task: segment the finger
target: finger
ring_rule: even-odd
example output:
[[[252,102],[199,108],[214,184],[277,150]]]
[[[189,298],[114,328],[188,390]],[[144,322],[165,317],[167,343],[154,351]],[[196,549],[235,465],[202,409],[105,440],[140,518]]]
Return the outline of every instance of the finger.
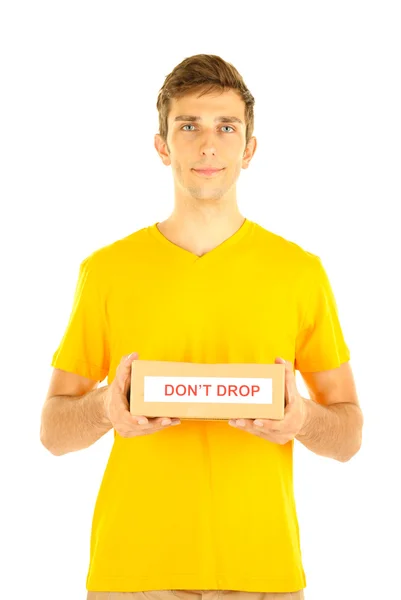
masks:
[[[295,376],[292,363],[288,362],[286,362],[286,378],[288,391],[288,395],[289,403],[293,403],[295,395],[297,392]]]
[[[258,431],[264,433],[270,433],[277,434],[281,433],[280,426],[276,420],[260,419],[252,420],[254,419],[229,419],[229,424],[242,430],[254,431]]]
[[[178,419],[174,419],[166,417],[150,418],[143,416],[140,417],[135,417],[138,421],[138,425],[144,428],[154,427],[159,428],[168,426],[173,425],[179,424],[182,422]]]
[[[244,429],[253,427],[253,420],[249,419],[231,419],[228,421],[229,425],[230,425]]]
[[[259,430],[264,431],[269,433],[273,433],[277,434],[282,432],[282,421],[277,420],[261,419],[257,419],[253,421],[253,427]]]
[[[137,359],[139,356],[140,355],[136,352],[132,352],[131,354],[124,356],[121,362],[125,361],[128,366],[130,366],[133,360]]]
[[[179,419],[175,418],[163,417],[159,417],[161,418],[154,419],[157,421],[157,425],[165,427],[166,426],[167,426],[179,424],[182,422]]]
[[[295,402],[298,392],[296,385],[296,381],[292,363],[290,361],[286,361],[280,357],[277,357],[275,360],[276,364],[285,364],[285,407],[290,404],[292,404]]]
[[[285,366],[285,389],[284,398],[285,402],[284,407],[285,405],[286,407],[289,402],[289,395],[290,397],[289,390],[288,371],[288,367],[289,363],[284,359],[280,357],[276,357],[275,360],[275,364],[284,364]]]
[[[137,352],[134,352],[129,355],[123,356],[118,367],[118,371],[117,380],[124,394],[126,394],[130,386],[131,365],[134,360],[138,359],[139,355]]]

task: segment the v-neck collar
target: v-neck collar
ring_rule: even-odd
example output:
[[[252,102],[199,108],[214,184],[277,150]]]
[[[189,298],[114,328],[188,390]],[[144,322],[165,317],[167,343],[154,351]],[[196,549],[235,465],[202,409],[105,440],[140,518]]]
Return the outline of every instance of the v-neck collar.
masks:
[[[254,223],[245,217],[244,222],[237,231],[224,241],[214,248],[201,256],[199,256],[192,252],[176,244],[170,240],[159,230],[157,226],[160,222],[157,222],[150,226],[148,226],[148,231],[152,236],[171,250],[181,255],[190,259],[194,262],[203,262],[210,257],[216,256],[222,251],[232,246],[240,241],[246,234],[250,233],[253,228]]]

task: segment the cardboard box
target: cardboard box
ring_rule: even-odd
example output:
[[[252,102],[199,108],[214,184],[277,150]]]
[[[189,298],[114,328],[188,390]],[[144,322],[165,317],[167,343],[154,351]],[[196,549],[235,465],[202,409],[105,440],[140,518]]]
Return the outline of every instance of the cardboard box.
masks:
[[[131,370],[130,411],[133,416],[160,417],[174,417],[186,420],[217,420],[222,421],[239,418],[255,419],[262,418],[280,420],[284,418],[285,394],[285,364],[211,364],[182,362],[139,360],[133,360]]]

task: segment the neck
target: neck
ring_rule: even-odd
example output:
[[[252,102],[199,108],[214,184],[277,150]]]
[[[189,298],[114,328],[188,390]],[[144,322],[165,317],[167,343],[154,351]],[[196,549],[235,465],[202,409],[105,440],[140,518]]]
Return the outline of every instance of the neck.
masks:
[[[186,212],[174,210],[172,214],[164,221],[158,223],[158,228],[170,241],[195,254],[200,256],[212,250],[234,234],[244,224],[245,218],[236,207],[229,213],[207,213],[199,211],[195,212]]]

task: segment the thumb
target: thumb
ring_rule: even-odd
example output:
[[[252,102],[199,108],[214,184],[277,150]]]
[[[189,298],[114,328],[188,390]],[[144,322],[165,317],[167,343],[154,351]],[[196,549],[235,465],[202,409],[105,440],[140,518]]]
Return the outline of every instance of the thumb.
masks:
[[[284,364],[286,368],[285,371],[285,384],[284,398],[285,406],[286,406],[292,402],[291,397],[288,390],[287,375],[287,361],[284,359],[280,357],[276,357],[275,360],[275,364]]]
[[[140,355],[136,352],[132,353],[123,357],[122,362],[121,377],[120,382],[121,382],[124,393],[126,393],[130,384],[131,368],[132,361],[137,359]]]
[[[124,358],[126,365],[130,366],[133,360],[137,359],[139,356],[140,355],[136,352],[132,352],[132,353],[124,357]]]

